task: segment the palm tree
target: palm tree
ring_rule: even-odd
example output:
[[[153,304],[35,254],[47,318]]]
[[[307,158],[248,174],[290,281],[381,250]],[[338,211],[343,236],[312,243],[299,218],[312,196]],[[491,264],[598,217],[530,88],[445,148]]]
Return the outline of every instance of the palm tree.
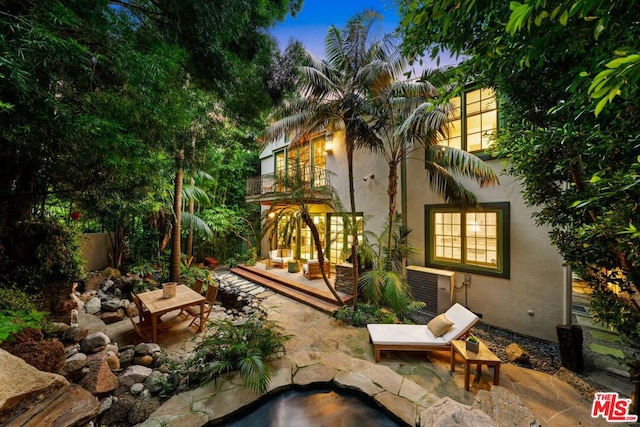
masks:
[[[477,201],[475,195],[463,186],[457,177],[464,177],[475,181],[481,186],[498,184],[498,178],[493,170],[484,162],[476,156],[461,149],[439,145],[437,139],[438,135],[445,135],[447,116],[451,108],[450,104],[439,101],[441,91],[428,80],[444,81],[441,71],[425,72],[420,80],[399,80],[399,73],[406,69],[408,62],[400,53],[398,47],[397,53],[390,57],[388,63],[381,63],[379,67],[372,68],[367,80],[369,103],[372,107],[370,123],[378,139],[368,147],[383,157],[388,165],[388,213],[389,229],[393,231],[397,208],[398,168],[402,166],[409,156],[418,149],[426,150],[425,164],[428,175],[430,187],[448,203],[464,206],[474,205]],[[391,270],[391,257],[386,257],[385,270]],[[388,233],[387,247],[392,248],[392,233]]]
[[[366,11],[356,15],[348,21],[343,31],[334,26],[330,27],[325,40],[325,60],[320,60],[310,52],[306,52],[306,64],[300,67],[300,77],[299,81],[300,97],[289,101],[276,111],[273,117],[276,121],[266,130],[267,138],[274,139],[284,134],[293,134],[295,139],[301,138],[310,133],[329,130],[333,131],[344,130],[347,161],[351,220],[354,225],[357,221],[355,201],[353,167],[353,155],[356,148],[369,146],[376,143],[377,138],[366,121],[371,109],[365,95],[365,79],[369,73],[368,69],[377,67],[379,61],[391,54],[388,35],[378,40],[371,40],[370,33],[372,26],[382,16],[374,11]],[[352,227],[352,241],[351,256],[353,264],[354,284],[353,296],[354,306],[357,302],[358,290],[358,235],[356,227]]]

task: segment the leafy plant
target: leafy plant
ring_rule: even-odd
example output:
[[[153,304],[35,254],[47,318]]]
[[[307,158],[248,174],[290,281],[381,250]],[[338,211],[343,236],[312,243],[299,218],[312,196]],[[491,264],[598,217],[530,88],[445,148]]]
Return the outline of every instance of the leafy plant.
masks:
[[[25,329],[41,329],[44,316],[44,313],[35,310],[29,312],[19,311],[0,311],[0,343],[7,341],[13,341],[13,336],[21,332]]]
[[[269,385],[271,376],[266,362],[269,358],[281,356],[285,353],[284,343],[292,337],[282,334],[280,326],[275,322],[264,319],[260,316],[254,315],[242,324],[236,324],[230,320],[223,320],[211,323],[211,332],[198,343],[193,354],[185,363],[187,370],[189,382],[198,385],[204,385],[223,374],[234,371],[239,371],[245,386],[258,393],[264,393]]]
[[[370,323],[379,323],[388,324],[397,323],[398,319],[394,313],[381,307],[372,304],[362,303],[358,303],[355,308],[351,305],[347,306],[347,305],[341,307],[334,313],[333,317],[347,324],[358,327],[365,326]]]

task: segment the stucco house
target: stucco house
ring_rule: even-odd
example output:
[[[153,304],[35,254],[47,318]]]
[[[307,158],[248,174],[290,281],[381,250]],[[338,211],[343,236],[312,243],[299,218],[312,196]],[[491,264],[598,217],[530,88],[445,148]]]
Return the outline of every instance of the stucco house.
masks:
[[[482,317],[486,323],[543,339],[556,341],[556,327],[562,320],[562,303],[563,281],[566,277],[561,256],[549,242],[547,228],[536,225],[532,217],[532,210],[525,205],[518,182],[503,172],[503,160],[483,154],[491,142],[491,135],[499,125],[499,101],[491,89],[472,88],[454,100],[458,107],[450,119],[448,137],[440,142],[478,154],[500,177],[500,186],[482,189],[470,181],[467,186],[478,197],[479,209],[461,210],[448,205],[429,188],[424,163],[424,150],[417,150],[406,162],[404,177],[398,182],[402,201],[398,206],[411,230],[410,243],[421,251],[408,261],[407,278],[416,298],[427,302],[427,310],[434,314],[442,312],[455,302],[461,303]],[[274,208],[265,195],[273,191],[274,175],[285,173],[293,163],[308,168],[309,181],[328,183],[336,190],[344,204],[348,205],[348,174],[343,132],[309,135],[305,141],[290,142],[284,138],[269,142],[261,153],[261,176],[248,182],[247,200],[259,200],[264,211]],[[387,215],[387,166],[383,159],[369,153],[355,151],[354,160],[356,206],[360,214],[367,217],[365,229],[380,233]],[[345,262],[344,248],[348,243],[340,217],[323,204],[320,196],[312,209],[314,221],[323,237],[329,260],[333,266]],[[315,254],[309,231],[301,226],[296,234],[285,241],[262,241],[262,256],[277,245],[289,248],[298,258],[313,259]]]

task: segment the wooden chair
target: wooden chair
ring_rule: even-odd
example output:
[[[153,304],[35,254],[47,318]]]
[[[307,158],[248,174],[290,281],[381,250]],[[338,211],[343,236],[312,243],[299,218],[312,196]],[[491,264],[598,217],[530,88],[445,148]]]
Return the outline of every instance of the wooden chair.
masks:
[[[219,287],[217,283],[215,284],[210,284],[208,288],[205,296],[204,311],[204,321],[206,322],[210,315],[216,299]],[[200,304],[185,308],[187,312],[194,317],[189,326],[190,327],[194,325],[199,328],[200,324]]]
[[[198,278],[196,280],[195,278],[194,286],[191,288],[196,292],[200,294],[201,294],[203,289],[204,281],[203,279]],[[188,309],[190,308],[188,307],[186,308],[181,309],[177,316],[178,317],[183,316],[186,318],[190,314]]]
[[[303,265],[303,275],[309,280],[317,279],[318,278],[322,278],[322,273],[320,270],[320,265],[318,259],[307,260],[307,263]],[[324,270],[328,277],[330,277],[330,264],[328,260],[324,260]]]
[[[133,305],[127,304],[125,308],[126,313],[130,320],[137,335],[145,342],[153,342],[152,337],[152,329],[151,322],[136,322],[134,318],[135,318],[135,310]]]

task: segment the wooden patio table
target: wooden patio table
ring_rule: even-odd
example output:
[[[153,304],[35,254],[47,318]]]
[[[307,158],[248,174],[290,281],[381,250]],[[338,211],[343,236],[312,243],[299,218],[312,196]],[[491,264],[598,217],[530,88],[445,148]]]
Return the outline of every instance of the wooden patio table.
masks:
[[[161,289],[140,293],[138,296],[141,302],[148,309],[152,322],[152,336],[153,342],[157,342],[157,330],[158,318],[162,315],[170,311],[177,310],[196,304],[200,304],[200,325],[198,331],[201,332],[204,330],[204,316],[205,296],[204,296],[185,285],[178,285],[176,288],[176,296],[169,298],[163,298],[163,290]]]
[[[466,350],[466,343],[462,340],[453,340],[451,343],[451,371],[455,371],[455,357],[456,353],[460,355],[464,361],[465,377],[465,390],[469,391],[470,373],[470,364],[477,364],[477,375],[479,380],[481,373],[481,366],[486,365],[494,368],[493,379],[493,385],[499,385],[499,374],[501,361],[484,343],[479,343],[479,350],[477,354],[470,351]]]

